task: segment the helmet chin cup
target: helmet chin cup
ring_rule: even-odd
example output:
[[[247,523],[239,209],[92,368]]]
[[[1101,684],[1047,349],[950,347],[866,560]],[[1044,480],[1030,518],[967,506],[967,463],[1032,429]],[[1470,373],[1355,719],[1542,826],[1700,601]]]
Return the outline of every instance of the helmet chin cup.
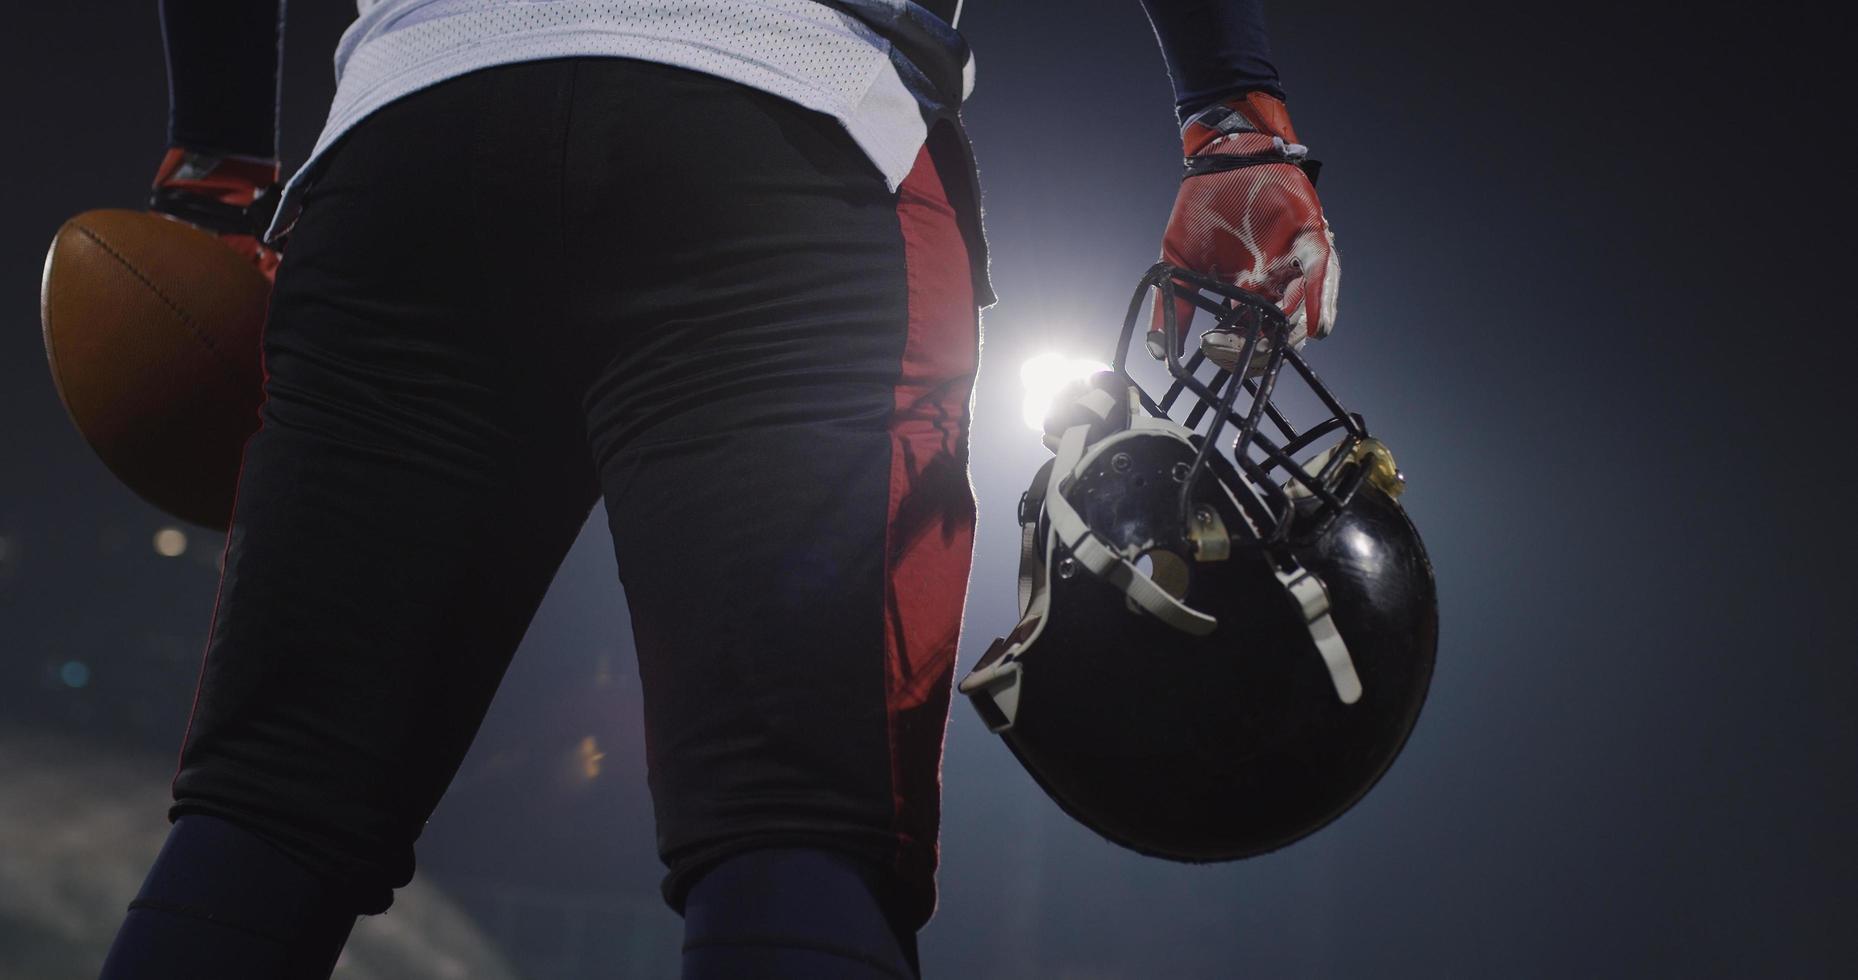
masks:
[[[1396,501],[1405,481],[1386,447],[1336,400],[1289,341],[1290,324],[1277,307],[1234,286],[1163,264],[1145,273],[1129,306],[1111,369],[1068,387],[1046,419],[1045,443],[1053,453],[1021,499],[1020,621],[992,645],[958,687],[1058,805],[1108,839],[1144,853],[1188,861],[1229,860],[1274,849],[1312,832],[1352,806],[1390,765],[1416,721],[1430,678],[1436,639],[1436,600],[1431,567],[1416,531]],[[1145,339],[1162,353],[1170,384],[1154,399],[1128,373],[1128,354],[1151,292],[1159,292],[1163,323]],[[1212,360],[1203,345],[1183,361],[1175,300],[1211,314],[1221,356]],[[1321,418],[1299,427],[1278,393],[1296,385],[1299,405],[1315,401]]]

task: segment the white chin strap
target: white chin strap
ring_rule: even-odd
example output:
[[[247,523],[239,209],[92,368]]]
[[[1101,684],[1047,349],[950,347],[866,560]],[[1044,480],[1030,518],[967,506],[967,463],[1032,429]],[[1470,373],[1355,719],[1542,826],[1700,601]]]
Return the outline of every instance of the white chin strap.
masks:
[[[1279,568],[1276,576],[1299,605],[1312,639],[1327,668],[1339,699],[1346,704],[1354,704],[1360,699],[1363,689],[1348,649],[1334,622],[1326,589],[1318,577],[1310,573],[1293,560],[1289,569]]]

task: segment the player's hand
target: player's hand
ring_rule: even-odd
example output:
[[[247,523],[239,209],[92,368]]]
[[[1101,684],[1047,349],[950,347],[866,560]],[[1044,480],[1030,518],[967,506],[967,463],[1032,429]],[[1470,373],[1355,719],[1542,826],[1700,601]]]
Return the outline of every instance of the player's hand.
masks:
[[[280,167],[276,161],[241,157],[222,157],[175,147],[168,149],[154,180],[149,209],[216,233],[226,245],[249,260],[268,279],[273,279],[280,257],[277,251],[262,244],[261,239],[276,203]]]
[[[1162,243],[1162,260],[1234,284],[1276,304],[1289,316],[1292,347],[1329,334],[1335,321],[1339,268],[1332,234],[1311,181],[1302,166],[1308,151],[1298,143],[1283,103],[1268,94],[1256,92],[1226,100],[1193,119],[1182,133],[1187,167]],[[1200,342],[1210,358],[1230,368],[1242,339],[1229,331],[1207,331]],[[1183,344],[1196,309],[1186,300],[1177,300],[1178,344]],[[1149,338],[1151,353],[1163,357],[1159,300]]]

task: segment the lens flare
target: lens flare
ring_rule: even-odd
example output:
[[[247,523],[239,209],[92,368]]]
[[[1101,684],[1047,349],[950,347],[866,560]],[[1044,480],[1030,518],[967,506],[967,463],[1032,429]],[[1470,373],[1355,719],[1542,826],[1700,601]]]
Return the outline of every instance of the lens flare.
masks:
[[[153,547],[158,554],[164,557],[178,557],[186,552],[188,545],[187,535],[180,529],[173,527],[165,527],[156,532],[153,538]]]
[[[1071,382],[1086,378],[1095,373],[1109,370],[1109,366],[1094,360],[1068,357],[1060,354],[1046,353],[1031,358],[1023,364],[1020,373],[1025,392],[1023,407],[1023,420],[1033,431],[1043,431],[1045,418],[1057,393]]]

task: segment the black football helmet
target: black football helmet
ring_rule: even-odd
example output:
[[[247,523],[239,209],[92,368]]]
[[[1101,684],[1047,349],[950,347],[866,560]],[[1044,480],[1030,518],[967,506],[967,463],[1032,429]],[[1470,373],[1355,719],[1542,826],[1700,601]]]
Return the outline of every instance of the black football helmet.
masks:
[[[1068,388],[1045,421],[1046,442],[1054,451],[1021,500],[1020,622],[991,647],[960,685],[989,726],[1062,809],[1111,841],[1145,854],[1193,862],[1235,860],[1280,848],[1323,827],[1359,800],[1388,768],[1416,723],[1432,674],[1437,633],[1435,578],[1418,534],[1397,500],[1404,483],[1388,450],[1334,399],[1290,342],[1290,326],[1281,310],[1249,291],[1161,263],[1144,275],[1129,308],[1111,370]],[[1125,360],[1150,290],[1160,292],[1161,327],[1146,338],[1174,380],[1158,403],[1128,376]],[[1193,356],[1182,362],[1176,295],[1216,318]],[[1300,381],[1327,417],[1300,430],[1278,403]],[[1215,372],[1204,383],[1195,376],[1211,362]]]

